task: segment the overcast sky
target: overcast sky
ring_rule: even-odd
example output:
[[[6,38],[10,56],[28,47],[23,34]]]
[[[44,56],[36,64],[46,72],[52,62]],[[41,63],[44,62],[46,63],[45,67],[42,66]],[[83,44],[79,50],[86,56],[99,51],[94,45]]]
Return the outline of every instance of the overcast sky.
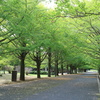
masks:
[[[54,0],[46,0],[45,2],[41,2],[48,8],[52,8],[52,10],[55,6],[56,8],[56,3],[55,5]]]

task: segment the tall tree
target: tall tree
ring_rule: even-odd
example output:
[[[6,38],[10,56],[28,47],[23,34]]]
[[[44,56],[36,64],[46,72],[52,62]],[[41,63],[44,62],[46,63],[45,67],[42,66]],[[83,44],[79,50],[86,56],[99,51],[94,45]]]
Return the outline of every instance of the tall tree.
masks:
[[[33,28],[34,18],[35,17],[34,14],[36,10],[34,10],[36,7],[38,3],[36,0],[35,1],[29,0],[23,0],[23,3],[22,0],[12,0],[14,1],[10,0],[8,1],[4,1],[3,8],[2,7],[3,12],[4,12],[2,16],[6,18],[5,20],[7,21],[7,26],[6,30],[7,30],[8,33],[10,31],[8,30],[7,29],[11,29],[10,30],[11,35],[10,38],[7,38],[8,41],[11,41],[12,45],[13,48],[10,49],[15,50],[17,51],[15,52],[14,50],[13,54],[19,58],[21,63],[20,66],[21,66],[20,75],[20,80],[25,80],[25,62],[24,64],[25,58],[29,50],[28,44],[29,40],[30,37],[32,32],[33,32]],[[12,41],[12,38],[17,39]]]

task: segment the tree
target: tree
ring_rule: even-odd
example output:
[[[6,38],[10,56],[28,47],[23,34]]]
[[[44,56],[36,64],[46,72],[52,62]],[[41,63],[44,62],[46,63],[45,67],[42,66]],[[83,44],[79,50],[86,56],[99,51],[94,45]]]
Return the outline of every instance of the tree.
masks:
[[[65,17],[76,18],[87,17],[93,15],[100,15],[99,11],[100,13],[99,5],[100,7],[100,1],[98,0],[72,0],[74,1],[70,0],[66,0],[68,1],[64,0],[63,1],[61,0],[57,0],[56,4],[57,2],[57,6],[58,12],[61,12],[59,13],[63,12],[62,13],[61,16],[57,16],[60,17]]]
[[[23,2],[19,0],[20,1],[16,0],[11,0],[7,1],[4,1],[3,8],[2,6],[3,12],[4,12],[2,16],[5,16],[5,20],[7,21],[7,27],[6,29],[10,29],[11,36],[9,36],[11,37],[6,39],[12,43],[12,47],[9,48],[12,49],[13,54],[20,59],[21,65],[20,63],[21,68],[20,73],[20,80],[25,80],[25,74],[24,76],[25,70],[25,62],[24,64],[25,58],[26,56],[29,51],[29,49],[28,45],[29,39],[33,32],[33,28],[34,18],[35,17],[34,14],[36,10],[34,10],[36,7],[38,3],[37,1],[25,0],[23,0]],[[17,39],[12,41],[12,38]],[[8,30],[6,31],[9,32]],[[15,51],[16,49],[16,53]],[[11,6],[12,5],[14,6]]]
[[[68,71],[70,69],[72,73],[76,73],[76,69],[78,68],[85,67],[90,64],[93,64],[91,60],[93,56],[93,58],[99,59],[99,40],[100,42],[99,35],[99,17],[98,17],[100,8],[97,12],[96,9],[99,6],[100,2],[96,0],[95,1],[91,0],[92,1],[66,0],[57,0],[57,6],[56,10],[53,10],[45,8],[36,0],[32,1],[33,0],[7,0],[9,1],[2,0],[0,7],[1,12],[0,17],[0,43],[1,49],[0,47],[0,52],[3,56],[4,53],[8,54],[12,54],[17,58],[19,58],[21,65],[20,63],[21,68],[20,75],[20,80],[25,80],[25,59],[29,52],[31,59],[36,62],[37,67],[38,71],[38,78],[40,78],[40,73],[41,65],[43,61],[48,59],[48,76],[50,77],[51,75],[51,66],[55,64],[55,76],[57,76],[59,71],[58,70],[61,66],[62,72],[63,75],[63,68],[67,67]],[[89,6],[92,2],[94,4],[93,5],[90,9]],[[89,55],[88,58],[84,57],[85,54],[85,56]],[[90,63],[83,59],[91,59],[87,61]],[[27,59],[29,59],[28,56]],[[96,65],[98,65],[97,62]],[[48,54],[48,58],[47,57]]]
[[[88,54],[95,59],[99,59],[99,47],[98,49],[99,45],[99,22],[98,24],[99,19],[98,18],[100,14],[99,11],[100,13],[99,5],[100,7],[100,1],[98,0],[89,0],[91,1],[84,0],[78,1],[80,0],[72,0],[74,1],[69,0],[67,1],[65,0],[61,1],[63,0],[58,0],[57,3],[58,7],[57,9],[59,13],[60,14],[55,17],[70,18],[72,18],[73,21],[71,23],[76,27],[78,28],[76,29],[79,34],[83,34],[84,40],[85,41],[87,42],[82,44],[84,48],[83,47],[83,52],[86,54]],[[87,47],[84,47],[85,46]]]

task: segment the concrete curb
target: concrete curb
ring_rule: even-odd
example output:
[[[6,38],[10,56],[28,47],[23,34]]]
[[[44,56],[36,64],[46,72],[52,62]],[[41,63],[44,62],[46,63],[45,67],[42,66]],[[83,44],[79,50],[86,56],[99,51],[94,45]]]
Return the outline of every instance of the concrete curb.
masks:
[[[97,76],[97,80],[99,91],[100,94],[100,76],[98,74]]]

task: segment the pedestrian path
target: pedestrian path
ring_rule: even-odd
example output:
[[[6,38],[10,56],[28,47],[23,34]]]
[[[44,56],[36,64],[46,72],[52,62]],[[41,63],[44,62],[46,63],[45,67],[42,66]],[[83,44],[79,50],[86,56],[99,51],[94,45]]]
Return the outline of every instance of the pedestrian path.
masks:
[[[49,78],[36,80],[28,82],[21,83],[19,84],[15,84],[4,86],[0,86],[0,100],[98,100],[98,94],[99,92],[97,80],[97,75],[93,73],[94,74],[87,72],[89,73],[86,73],[78,75],[67,75],[61,76],[54,78]]]
[[[12,74],[5,73],[7,74],[2,74],[2,76],[0,76],[0,85],[3,85],[12,83],[11,79],[12,81]],[[29,79],[33,80],[31,79],[36,79],[36,76],[33,76],[25,75],[25,80],[31,80]],[[21,80],[18,80],[21,78],[19,77],[21,76],[17,75],[17,82]]]
[[[77,77],[73,76],[69,76],[73,78],[73,79],[69,81],[65,81],[64,83],[45,92],[42,92],[36,95],[33,95],[25,99],[22,100],[97,100],[98,98],[96,94],[100,91],[98,91],[98,86],[96,77],[97,77],[96,75],[92,75],[89,73],[82,75],[78,75]],[[68,76],[63,76],[66,77]]]

